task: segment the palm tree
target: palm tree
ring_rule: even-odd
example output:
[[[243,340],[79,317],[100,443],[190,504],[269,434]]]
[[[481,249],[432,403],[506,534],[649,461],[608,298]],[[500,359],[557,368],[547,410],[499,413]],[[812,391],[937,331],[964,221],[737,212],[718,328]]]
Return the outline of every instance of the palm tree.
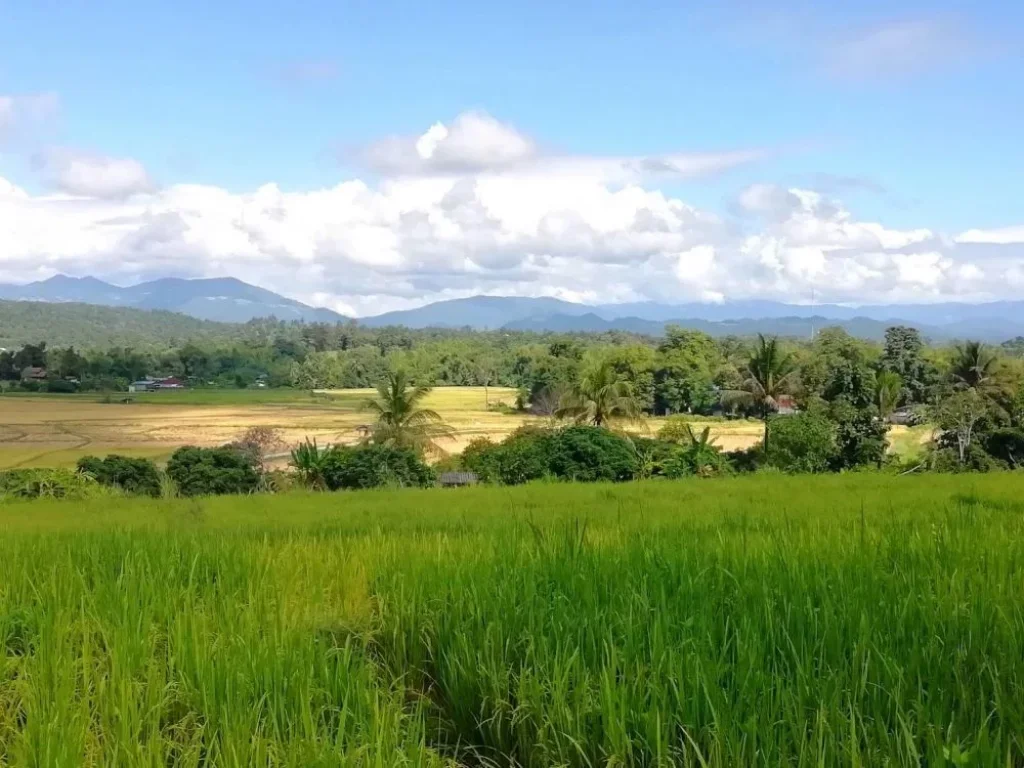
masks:
[[[432,388],[422,385],[412,385],[403,369],[388,373],[377,387],[377,397],[366,402],[366,406],[377,417],[369,429],[369,440],[374,443],[396,447],[412,449],[420,453],[440,450],[435,440],[454,437],[454,431],[444,423],[439,414],[430,409],[419,407]]]
[[[875,381],[875,404],[878,409],[879,417],[884,421],[888,419],[898,405],[903,389],[903,381],[899,374],[892,371],[884,370],[877,374]]]
[[[999,359],[995,352],[981,342],[969,341],[956,347],[954,357],[951,363],[950,376],[955,387],[959,389],[975,389],[983,393],[993,387],[998,373]]]
[[[779,397],[790,392],[797,369],[793,356],[784,352],[776,337],[767,338],[760,333],[753,353],[747,364],[741,390],[724,393],[722,398],[754,407],[764,422],[763,450],[767,451],[769,438],[769,415],[777,409]]]
[[[630,383],[623,378],[609,360],[586,369],[576,384],[562,397],[554,416],[560,419],[571,419],[579,424],[589,424],[599,427],[605,426],[614,420],[638,421],[640,414],[640,406]]]

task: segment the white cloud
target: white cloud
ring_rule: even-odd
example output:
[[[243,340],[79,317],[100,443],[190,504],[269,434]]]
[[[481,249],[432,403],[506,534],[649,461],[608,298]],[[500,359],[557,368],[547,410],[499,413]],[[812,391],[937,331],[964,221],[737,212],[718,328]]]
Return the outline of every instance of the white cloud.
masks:
[[[114,199],[152,191],[154,185],[143,165],[136,160],[129,158],[117,158],[62,149],[52,149],[36,157],[36,163],[51,186],[70,195]]]
[[[1024,227],[991,232],[972,230],[954,238],[926,228],[899,229],[859,218],[840,202],[813,191],[762,184],[747,188],[738,195],[738,219],[701,209],[651,186],[649,181],[584,170],[584,160],[545,159],[500,130],[476,127],[442,150],[454,132],[433,131],[416,156],[431,159],[440,151],[466,167],[488,157],[479,147],[505,145],[506,164],[527,157],[529,168],[452,174],[441,170],[391,177],[372,183],[355,178],[326,189],[287,193],[271,183],[242,195],[212,186],[176,185],[155,190],[139,166],[93,163],[65,178],[61,194],[34,195],[0,179],[0,231],[5,232],[0,268],[7,280],[34,280],[59,271],[127,282],[164,275],[211,276],[228,274],[302,300],[364,315],[477,293],[500,295],[547,295],[593,302],[720,300],[753,297],[799,300],[814,292],[821,301],[864,302],[997,299],[1017,296],[1024,281]]]
[[[424,176],[434,177],[473,174],[494,174],[524,176],[599,178],[614,184],[654,177],[691,178],[715,174],[758,160],[766,154],[761,150],[753,149],[726,152],[680,153],[646,156],[593,156],[561,154],[543,151],[533,139],[484,112],[472,111],[460,114],[449,124],[437,123],[422,134],[414,136],[393,136],[370,145],[357,154],[357,158],[372,171],[391,177]]]

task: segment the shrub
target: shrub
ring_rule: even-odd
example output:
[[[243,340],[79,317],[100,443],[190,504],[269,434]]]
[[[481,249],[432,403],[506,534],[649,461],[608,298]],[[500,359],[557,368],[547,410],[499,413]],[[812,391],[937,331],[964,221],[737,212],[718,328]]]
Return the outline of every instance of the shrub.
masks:
[[[676,447],[672,454],[663,464],[663,470],[666,477],[675,478],[690,476],[710,477],[731,470],[730,464],[719,448],[714,445],[714,439],[710,437],[710,427],[705,427],[700,433],[694,432],[691,427],[687,431],[687,441],[684,446]]]
[[[791,415],[774,417],[770,420],[768,449],[766,458],[769,465],[787,472],[827,472],[837,455],[835,424],[822,415],[809,412]]]
[[[475,473],[485,482],[515,485],[542,478],[549,474],[550,452],[555,432],[535,427],[521,427],[514,432],[499,445],[485,439],[474,440],[463,452],[462,464],[467,470]]]
[[[994,458],[1012,467],[1017,468],[1024,466],[1024,429],[1003,428],[995,430],[984,439],[985,450]]]
[[[62,379],[54,379],[46,382],[46,392],[51,393],[55,393],[68,394],[78,392],[78,386],[72,382]]]
[[[167,474],[175,483],[181,496],[192,496],[251,493],[259,487],[260,475],[253,464],[252,457],[243,452],[230,448],[209,448],[183,447],[173,454],[167,466]]]
[[[548,467],[552,475],[559,478],[585,482],[606,481],[623,481],[633,479],[637,470],[637,457],[628,439],[603,428],[591,426],[573,426],[556,433],[551,443]]]
[[[413,450],[372,444],[358,447],[333,447],[325,454],[322,469],[325,484],[329,490],[360,489],[383,487],[427,487],[435,482],[434,472],[417,455]]]
[[[83,498],[94,494],[98,488],[96,481],[91,478],[70,470],[58,469],[17,469],[0,472],[0,499],[76,498]]]
[[[79,472],[90,476],[101,485],[118,488],[130,494],[157,497],[161,495],[161,476],[154,463],[146,459],[128,457],[117,455],[110,455],[104,458],[90,456],[80,459],[77,466]]]

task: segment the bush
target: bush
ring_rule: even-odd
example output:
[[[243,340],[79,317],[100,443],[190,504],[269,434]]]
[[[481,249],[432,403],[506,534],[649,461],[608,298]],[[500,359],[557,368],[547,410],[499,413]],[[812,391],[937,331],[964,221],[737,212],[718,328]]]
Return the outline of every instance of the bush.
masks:
[[[964,461],[961,463],[958,449],[939,445],[935,447],[930,456],[930,466],[932,471],[944,473],[979,472],[986,472],[1002,470],[1007,468],[1005,463],[997,459],[985,451],[978,443],[974,442],[965,450]]]
[[[995,430],[985,438],[984,445],[987,452],[994,458],[1005,463],[1011,467],[1018,468],[1024,465],[1024,429],[1003,428]]]
[[[157,497],[161,495],[161,480],[159,471],[152,461],[116,455],[110,455],[102,459],[94,456],[83,457],[78,463],[78,471],[93,478],[101,485],[119,488],[129,494]]]
[[[411,450],[379,445],[367,445],[356,447],[335,447],[330,449],[324,458],[322,472],[328,490],[361,489],[384,487],[427,487],[435,483],[435,473]]]
[[[71,470],[57,469],[16,469],[0,472],[0,499],[76,498],[82,498],[95,494],[99,488],[96,481],[89,477],[81,475]]]
[[[46,392],[51,393],[70,394],[78,391],[78,386],[72,382],[62,379],[54,379],[46,382]]]
[[[240,451],[229,448],[209,448],[183,447],[173,454],[167,466],[167,474],[175,483],[181,496],[192,496],[232,494],[242,494],[254,492],[260,485],[260,475],[254,466],[252,457]]]
[[[607,481],[623,481],[633,479],[637,470],[637,456],[629,440],[604,428],[589,426],[573,426],[556,433],[551,443],[548,467],[551,474],[559,478],[584,482]]]
[[[473,440],[462,453],[462,463],[466,470],[476,473],[482,481],[507,485],[517,485],[549,475],[550,451],[555,433],[550,430],[527,426],[519,428],[500,444],[495,444],[486,439]]]
[[[769,421],[769,438],[766,460],[769,465],[787,472],[806,473],[828,471],[837,456],[836,431],[834,424],[822,415],[808,412],[774,417]]]

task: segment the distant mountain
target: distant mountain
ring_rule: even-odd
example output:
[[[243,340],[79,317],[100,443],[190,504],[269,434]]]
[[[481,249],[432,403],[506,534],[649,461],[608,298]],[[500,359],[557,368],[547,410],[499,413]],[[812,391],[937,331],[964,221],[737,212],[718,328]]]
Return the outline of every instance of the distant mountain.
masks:
[[[116,307],[172,311],[201,319],[222,322],[244,322],[254,318],[274,316],[282,320],[298,320],[335,323],[347,320],[343,316],[330,310],[312,307],[232,278],[194,279],[164,278],[128,287],[119,287],[91,277],[76,278],[58,275],[47,280],[23,285],[0,284],[0,299],[57,303],[71,302]]]
[[[975,304],[957,303],[847,306],[839,305],[799,305],[760,300],[748,300],[718,303],[685,303],[676,305],[646,302],[589,306],[551,298],[477,297],[433,303],[420,308],[359,319],[360,323],[368,326],[401,325],[412,328],[439,327],[505,328],[523,330],[570,332],[616,330],[658,334],[667,322],[702,328],[713,334],[732,333],[743,335],[758,332],[797,336],[810,334],[811,326],[840,325],[859,336],[880,339],[886,327],[896,324],[914,325],[933,339],[975,338],[987,341],[1001,341],[1024,334],[1024,301]]]
[[[375,316],[358,319],[360,324],[370,327],[380,327],[393,325],[411,328],[453,328],[470,327],[476,329],[496,329],[517,321],[541,316],[586,314],[594,311],[593,307],[546,297],[539,298],[477,296],[468,298],[435,302],[416,309],[390,312]]]
[[[692,318],[673,318],[665,321],[644,319],[637,317],[621,317],[608,321],[593,312],[582,315],[551,315],[529,318],[506,324],[504,328],[508,330],[541,332],[546,331],[569,333],[620,331],[653,336],[662,336],[666,325],[671,324],[704,332],[714,337],[729,336],[751,336],[759,333],[789,337],[810,337],[813,332],[827,326],[840,326],[853,336],[866,339],[881,340],[891,323],[860,317],[847,320],[834,320],[821,317],[781,317],[714,321]],[[943,340],[951,337],[944,330],[925,327],[921,331],[934,340]]]

